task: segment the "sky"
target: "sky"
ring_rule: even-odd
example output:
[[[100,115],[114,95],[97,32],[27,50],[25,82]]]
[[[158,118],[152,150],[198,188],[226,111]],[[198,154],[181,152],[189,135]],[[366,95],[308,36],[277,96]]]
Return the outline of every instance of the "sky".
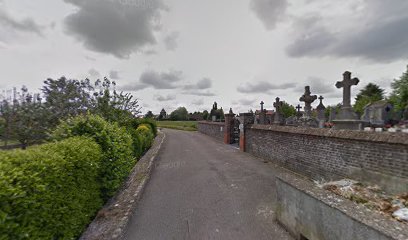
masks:
[[[164,107],[168,113],[183,105],[191,112],[209,110],[215,100],[224,109],[232,108],[235,113],[259,109],[261,100],[265,102],[265,108],[272,109],[276,97],[296,106],[306,86],[310,86],[312,94],[323,95],[325,105],[341,103],[343,90],[335,88],[335,82],[342,80],[342,72],[349,71],[360,80],[359,85],[351,89],[354,97],[362,87],[371,82],[378,84],[389,93],[392,80],[400,77],[408,64],[408,1],[404,0],[231,0],[73,0],[0,0],[0,90],[25,85],[33,92],[38,92],[44,80],[63,76],[73,79],[96,79],[106,77],[117,82],[117,89],[131,93],[139,99],[143,112],[150,110],[157,114]],[[319,105],[317,100],[312,105]]]

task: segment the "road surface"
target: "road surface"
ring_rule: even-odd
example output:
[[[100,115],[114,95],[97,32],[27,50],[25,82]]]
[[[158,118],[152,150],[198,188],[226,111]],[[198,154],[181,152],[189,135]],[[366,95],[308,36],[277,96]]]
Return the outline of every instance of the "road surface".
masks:
[[[124,238],[128,240],[207,239],[246,239],[250,240],[271,239],[281,240],[292,239],[286,231],[274,221],[275,186],[273,166],[238,150],[238,149],[230,145],[226,145],[198,132],[189,132],[165,129],[166,138],[155,164],[155,169],[139,203],[131,219]]]

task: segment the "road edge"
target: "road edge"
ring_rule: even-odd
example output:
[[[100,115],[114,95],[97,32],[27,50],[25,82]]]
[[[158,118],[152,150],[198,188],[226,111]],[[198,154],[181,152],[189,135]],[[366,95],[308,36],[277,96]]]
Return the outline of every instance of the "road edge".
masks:
[[[122,239],[131,216],[137,205],[150,178],[154,168],[154,163],[166,137],[164,132],[160,130],[152,146],[138,162],[132,170],[127,179],[124,183],[121,188],[112,199],[108,201],[102,209],[98,211],[97,215],[87,228],[79,239],[82,240],[102,240],[107,239],[111,240]]]

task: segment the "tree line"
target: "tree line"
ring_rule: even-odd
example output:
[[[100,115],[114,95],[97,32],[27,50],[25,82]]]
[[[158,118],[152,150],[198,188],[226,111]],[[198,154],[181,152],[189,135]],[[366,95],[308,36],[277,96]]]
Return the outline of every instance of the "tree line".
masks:
[[[128,93],[118,92],[115,89],[116,83],[106,78],[92,82],[88,79],[83,80],[69,79],[62,77],[58,79],[48,79],[44,81],[40,93],[32,94],[24,85],[18,93],[14,88],[13,95],[5,98],[0,102],[0,137],[6,146],[10,140],[18,141],[21,145],[24,148],[32,144],[39,143],[47,139],[49,132],[59,124],[63,120],[74,116],[87,114],[87,113],[99,115],[111,122],[121,122],[133,117],[141,113],[138,100]]]

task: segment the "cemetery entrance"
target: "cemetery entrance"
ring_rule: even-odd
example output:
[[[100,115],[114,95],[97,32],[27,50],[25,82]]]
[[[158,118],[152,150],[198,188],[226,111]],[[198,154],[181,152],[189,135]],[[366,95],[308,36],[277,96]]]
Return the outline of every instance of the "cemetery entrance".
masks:
[[[232,133],[232,144],[239,144],[240,136],[240,122],[238,118],[236,118],[235,117],[234,122]]]

